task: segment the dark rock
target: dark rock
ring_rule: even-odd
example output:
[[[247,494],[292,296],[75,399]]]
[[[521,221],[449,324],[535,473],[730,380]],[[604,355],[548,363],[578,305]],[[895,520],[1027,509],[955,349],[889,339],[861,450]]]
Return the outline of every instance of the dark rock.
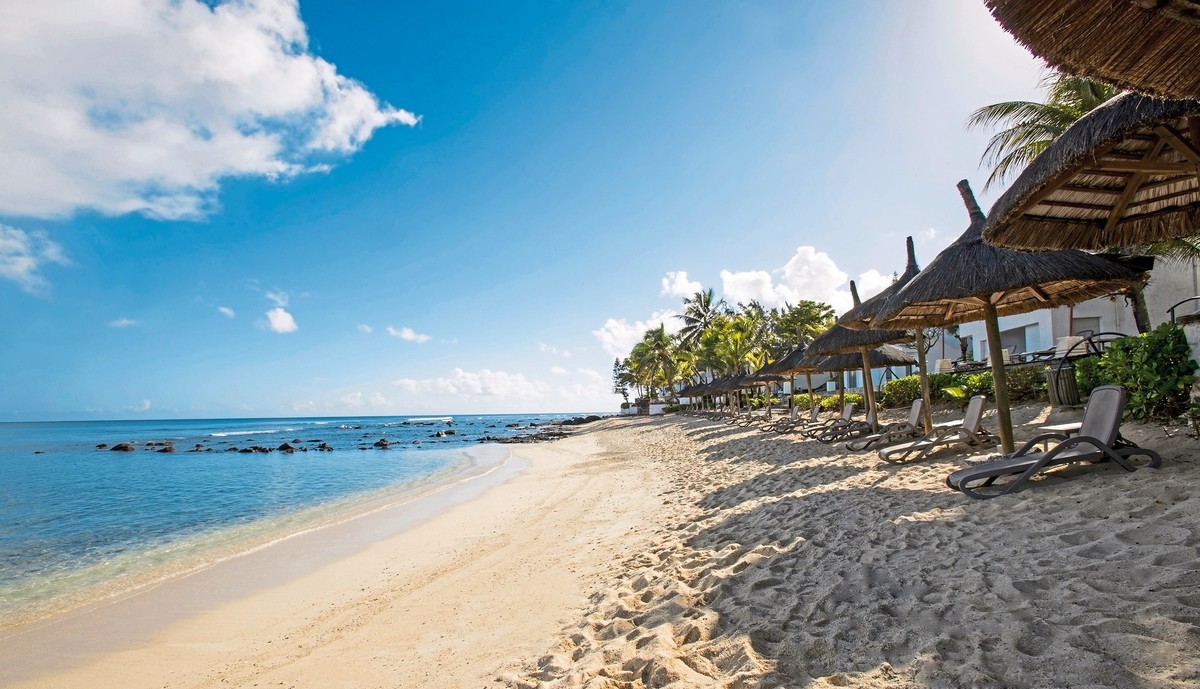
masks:
[[[381,438],[373,444],[374,447],[381,448],[385,449],[389,447],[390,443],[386,438]]]
[[[172,453],[176,451],[174,445],[167,445],[156,451],[162,453]]]
[[[256,451],[252,448],[243,448],[245,449],[236,450],[240,453],[253,453]]]
[[[439,430],[430,437],[437,438],[441,438],[445,437],[446,433],[443,431]]]
[[[443,432],[446,436],[450,435],[456,435],[457,431],[454,429],[448,429]]]
[[[109,446],[105,443],[100,443],[96,445],[97,450],[98,449],[105,449]]]
[[[511,423],[504,426],[507,428],[519,428],[521,424],[517,423]]]
[[[282,452],[290,453],[295,452],[295,447],[285,442],[278,446],[276,449]]]
[[[135,449],[131,443],[120,443],[113,445],[110,449],[110,451],[131,452]]]
[[[304,442],[319,443],[324,442],[320,439],[311,439]]]
[[[38,451],[34,451],[34,454],[37,455],[44,454],[44,451],[40,450],[36,450]]]
[[[414,439],[411,444],[418,445],[422,444],[420,443],[422,442],[418,439]]]
[[[303,441],[299,440],[301,439],[296,438],[291,441],[291,442],[297,444],[298,444]]]
[[[236,447],[236,446],[232,446],[227,448],[223,451],[228,452],[240,452],[239,448]]]
[[[322,443],[315,448],[319,451],[333,451],[333,448],[323,441]]]

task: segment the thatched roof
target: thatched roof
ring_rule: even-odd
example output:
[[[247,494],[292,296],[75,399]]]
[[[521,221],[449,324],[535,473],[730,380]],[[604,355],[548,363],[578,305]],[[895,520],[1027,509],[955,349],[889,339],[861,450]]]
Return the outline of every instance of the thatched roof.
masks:
[[[1200,234],[1200,180],[1196,174],[1200,161],[1200,101],[1158,100],[1134,94],[1122,94],[1090,112],[1065,131],[1032,162],[991,208],[984,234],[985,241],[1001,246],[1038,250],[1069,248],[1098,249],[1114,246],[1125,247]]]
[[[807,348],[803,345],[801,345],[783,357],[760,369],[760,372],[775,373],[775,374],[786,375],[815,369],[815,362],[811,365],[801,363],[805,361]]]
[[[863,330],[872,327],[873,320],[878,316],[880,311],[893,295],[901,289],[918,274],[920,270],[916,260],[913,239],[910,235],[906,240],[906,249],[907,257],[905,271],[889,286],[879,293],[857,305],[838,319],[837,323],[847,328],[858,330]]]
[[[993,15],[1007,31],[1036,55],[1066,72],[1112,83],[1122,88],[1169,98],[1200,98],[1200,29],[1200,8],[1195,0],[985,0]]]
[[[913,356],[894,346],[885,344],[869,351],[871,368],[878,368],[892,366],[914,365],[916,361]],[[835,355],[827,357],[817,366],[817,370],[824,372],[833,372],[857,369],[861,369],[863,364],[861,354],[856,352]]]
[[[906,341],[912,338],[905,330],[867,329],[854,330],[839,324],[835,324],[811,342],[806,350],[812,355],[830,355],[848,352],[857,352],[864,347],[872,348],[884,344]],[[858,308],[861,304],[854,281],[850,281],[850,285],[854,306]]]
[[[1076,250],[1032,253],[991,246],[982,241],[985,218],[978,206],[967,182],[963,180],[957,185],[972,219],[966,231],[902,289],[894,295],[882,309],[877,321],[882,326],[910,329],[984,320],[984,299],[991,301],[1000,316],[1077,303],[1127,287],[1142,278],[1114,262]]]

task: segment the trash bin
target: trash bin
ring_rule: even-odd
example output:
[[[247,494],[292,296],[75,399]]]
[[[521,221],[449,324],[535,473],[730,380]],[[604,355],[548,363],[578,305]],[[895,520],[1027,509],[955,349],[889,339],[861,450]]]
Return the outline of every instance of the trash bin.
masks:
[[[1061,368],[1052,364],[1045,372],[1049,400],[1052,407],[1059,407],[1076,406],[1080,404],[1080,399],[1073,365],[1065,364]]]

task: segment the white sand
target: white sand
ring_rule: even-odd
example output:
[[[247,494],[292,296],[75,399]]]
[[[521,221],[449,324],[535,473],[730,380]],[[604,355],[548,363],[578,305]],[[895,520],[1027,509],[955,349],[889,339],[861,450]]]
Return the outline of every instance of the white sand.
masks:
[[[18,685],[24,687],[628,687],[1199,687],[1200,673],[1200,497],[1192,497],[1200,476],[1195,440],[1151,426],[1134,426],[1125,434],[1164,453],[1164,468],[1127,474],[1110,465],[1069,469],[1066,477],[1037,481],[1015,496],[975,502],[942,486],[943,477],[966,460],[950,453],[910,466],[889,466],[868,453],[849,455],[835,446],[685,418],[608,420],[554,444],[519,449],[532,462],[528,472],[447,513],[311,573],[189,617],[130,647]],[[1047,417],[1043,407],[1015,410],[1021,438]]]
[[[696,420],[644,422],[641,438],[646,457],[672,476],[674,512],[649,551],[628,561],[625,575],[594,595],[583,621],[569,626],[555,651],[507,682],[517,687],[1139,687],[1200,687],[1200,506],[1196,441],[1149,426],[1126,428],[1128,437],[1164,452],[1165,468],[1128,474],[1111,465],[1071,469],[1072,478],[1038,481],[1014,496],[974,502],[942,485],[945,474],[964,463],[954,455],[898,468],[867,454],[846,455],[834,447]],[[1024,408],[1014,412],[1024,438],[1047,416],[1044,408]]]

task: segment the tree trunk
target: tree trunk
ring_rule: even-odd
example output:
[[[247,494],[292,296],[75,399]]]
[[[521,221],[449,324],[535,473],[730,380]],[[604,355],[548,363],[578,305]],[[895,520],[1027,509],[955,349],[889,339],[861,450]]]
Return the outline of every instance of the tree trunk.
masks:
[[[1135,324],[1140,334],[1144,334],[1149,332],[1153,329],[1147,303],[1145,297],[1143,285],[1137,285],[1128,290],[1133,302],[1133,307]]]

